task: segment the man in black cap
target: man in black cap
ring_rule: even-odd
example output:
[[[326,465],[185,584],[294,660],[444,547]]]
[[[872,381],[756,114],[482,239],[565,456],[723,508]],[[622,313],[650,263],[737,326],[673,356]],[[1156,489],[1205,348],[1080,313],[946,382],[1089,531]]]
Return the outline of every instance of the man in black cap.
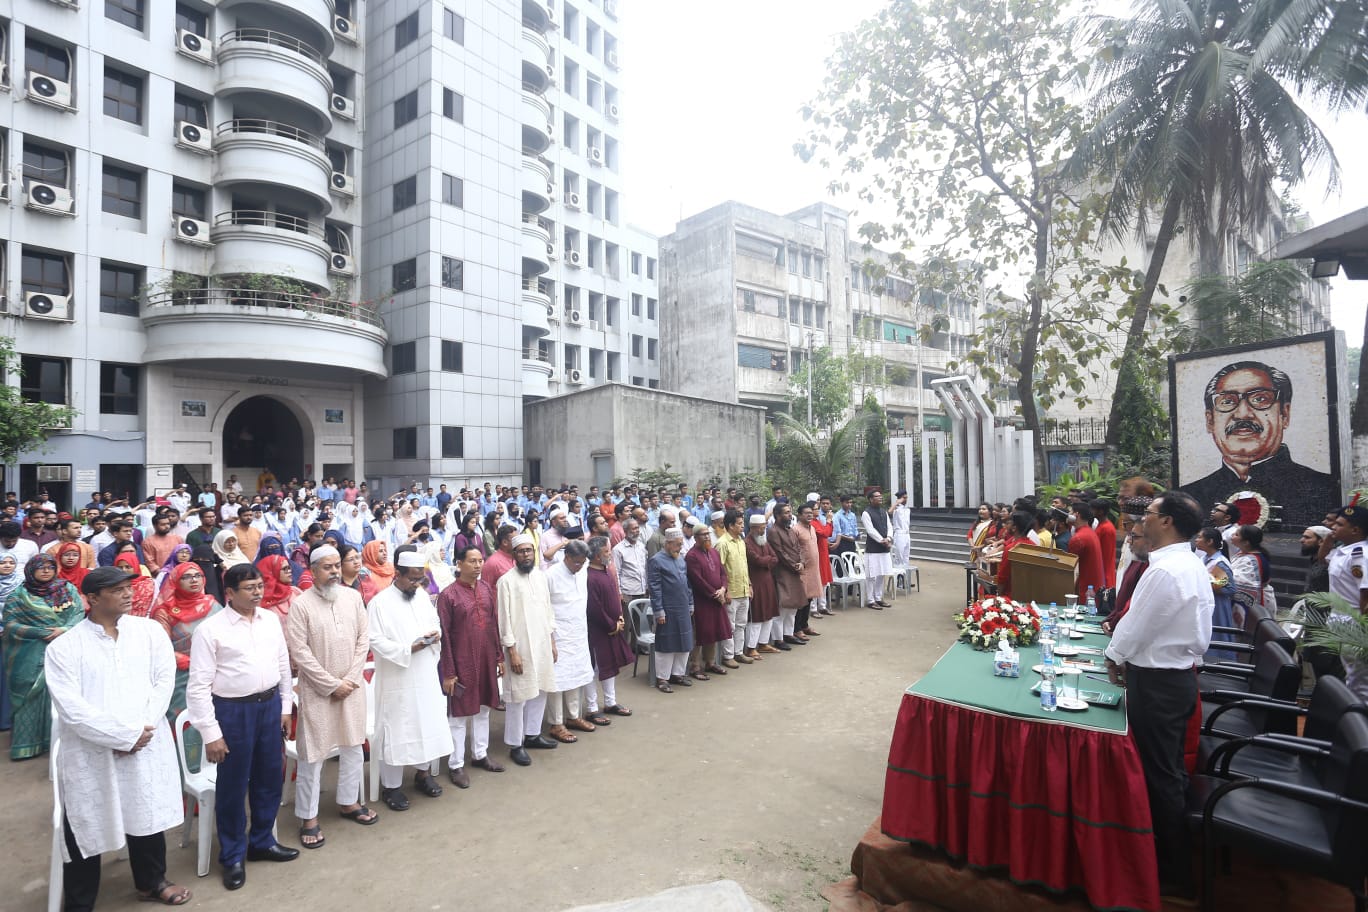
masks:
[[[135,886],[142,899],[181,906],[191,899],[190,891],[167,881],[164,831],[183,823],[178,762],[166,715],[175,683],[175,656],[164,630],[154,620],[128,615],[132,605],[131,576],[119,567],[91,569],[80,585],[89,605],[89,616],[49,645],[45,654],[45,673],[57,723],[53,751],[56,761],[56,780],[64,812],[63,888],[67,912],[83,912],[94,907],[101,879],[100,854],[126,848]]]

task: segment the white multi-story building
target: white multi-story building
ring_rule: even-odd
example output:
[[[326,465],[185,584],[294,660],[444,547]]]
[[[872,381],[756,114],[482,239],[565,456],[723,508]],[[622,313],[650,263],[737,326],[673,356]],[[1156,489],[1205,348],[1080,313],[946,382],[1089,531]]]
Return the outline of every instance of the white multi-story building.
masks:
[[[451,0],[110,0],[104,3],[14,0],[0,19],[0,158],[4,163],[0,258],[4,331],[21,357],[22,375],[5,378],[27,396],[74,407],[76,419],[6,472],[6,489],[32,493],[41,485],[66,504],[97,488],[139,496],[182,482],[252,478],[267,465],[280,477],[359,476],[385,487],[404,479],[514,479],[522,474],[522,400],[564,391],[572,378],[558,367],[580,346],[588,384],[597,350],[607,379],[655,379],[651,361],[631,358],[634,334],[655,352],[655,323],[626,314],[630,293],[655,300],[654,281],[627,273],[632,253],[655,262],[655,239],[630,232],[621,221],[617,12],[610,0],[578,10],[560,0]],[[575,60],[580,147],[560,146],[560,74]],[[578,270],[550,257],[573,226],[585,245]],[[585,327],[565,327],[562,289],[572,285],[585,300]],[[573,172],[596,208],[566,211],[560,188]],[[605,328],[590,328],[590,300],[600,300]]]

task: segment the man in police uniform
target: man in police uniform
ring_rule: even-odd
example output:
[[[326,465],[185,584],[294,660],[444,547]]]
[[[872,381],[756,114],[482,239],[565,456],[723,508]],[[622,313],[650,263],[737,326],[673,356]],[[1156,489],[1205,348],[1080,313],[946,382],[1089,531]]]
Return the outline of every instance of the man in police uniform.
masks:
[[[1337,511],[1331,535],[1338,546],[1327,555],[1330,591],[1342,597],[1362,612],[1368,603],[1368,540],[1368,507],[1351,504]],[[1350,688],[1361,697],[1368,697],[1368,667],[1346,660],[1343,664],[1343,675]],[[1336,673],[1332,663],[1327,663],[1324,656],[1317,656],[1312,660],[1317,673]],[[1348,618],[1331,614],[1331,620]]]

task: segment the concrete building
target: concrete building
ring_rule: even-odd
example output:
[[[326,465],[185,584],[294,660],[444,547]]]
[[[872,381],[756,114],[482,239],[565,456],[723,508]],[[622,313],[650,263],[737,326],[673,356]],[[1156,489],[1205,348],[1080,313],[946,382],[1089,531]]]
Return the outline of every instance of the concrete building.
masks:
[[[33,494],[41,483],[57,501],[83,500],[95,488],[141,495],[179,483],[252,477],[268,464],[278,476],[362,476],[381,488],[412,479],[516,479],[523,470],[521,401],[603,379],[654,381],[655,239],[625,227],[620,180],[617,4],[484,0],[448,5],[408,0],[111,0],[107,3],[13,0],[0,20],[0,154],[5,164],[0,254],[4,330],[22,357],[22,377],[8,377],[26,396],[75,407],[75,422],[6,471],[5,488]],[[573,286],[585,326],[559,320]],[[558,142],[572,110],[578,131],[571,145]],[[566,238],[585,260],[574,266],[559,255]],[[574,175],[583,203],[561,193]],[[628,310],[635,294],[643,301],[639,320]]]
[[[792,377],[812,351],[829,345],[834,354],[877,356],[878,374],[857,382],[856,397],[872,391],[887,409],[894,429],[915,430],[919,414],[926,427],[941,427],[945,415],[930,388],[931,381],[948,374],[948,361],[964,353],[977,326],[979,301],[916,288],[899,276],[887,274],[892,261],[886,253],[869,249],[852,236],[847,212],[822,202],[783,216],[731,201],[685,219],[661,241],[662,385],[666,389],[715,400],[786,410],[792,394]],[[947,329],[924,345],[917,330],[937,313],[947,317]],[[700,357],[705,352],[718,352],[718,358]]]
[[[761,471],[765,464],[765,409],[610,382],[572,394],[531,402],[524,406],[525,442],[528,465],[524,483],[556,486],[565,483],[608,485],[615,479],[628,479],[636,469],[655,470],[668,465],[693,485],[716,476],[728,480],[737,474]],[[688,428],[687,433],[674,433],[678,428]]]

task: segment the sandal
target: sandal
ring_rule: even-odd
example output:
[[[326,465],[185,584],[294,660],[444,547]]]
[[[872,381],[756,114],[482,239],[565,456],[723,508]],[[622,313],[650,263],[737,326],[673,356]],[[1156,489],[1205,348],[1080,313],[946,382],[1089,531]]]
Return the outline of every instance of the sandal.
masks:
[[[548,734],[556,740],[562,743],[575,743],[579,740],[575,735],[571,734],[565,726],[554,726],[548,730]]]
[[[177,906],[187,904],[193,895],[188,888],[181,887],[167,880],[163,880],[158,886],[149,891],[138,891],[139,902],[156,902],[171,906]],[[174,891],[169,896],[167,890]]]
[[[727,673],[726,669],[719,665],[715,664],[712,664],[706,667],[706,671],[713,674],[725,676]]]
[[[691,672],[689,676],[698,681],[708,681],[711,677],[701,670],[697,671]]]
[[[413,784],[415,789],[427,797],[434,798],[441,796],[444,793],[442,788],[430,773],[421,773],[415,775]]]
[[[587,721],[596,726],[607,726],[611,724],[611,720],[601,713],[594,713],[586,716]]]
[[[570,719],[566,723],[566,727],[578,731],[588,733],[593,732],[595,728],[591,721],[583,718]]]
[[[299,834],[301,845],[306,849],[317,849],[323,847],[326,841],[321,832],[321,825],[315,824],[314,826],[308,827],[300,827]],[[311,838],[313,842],[306,841]]]
[[[604,712],[624,717],[632,715],[632,710],[617,704],[605,708]]]
[[[378,815],[368,807],[363,805],[350,811],[341,811],[340,816],[345,819],[351,820],[361,825],[366,826],[372,825],[378,821]]]
[[[658,680],[655,686],[661,693],[673,693],[673,689],[668,681]]]

